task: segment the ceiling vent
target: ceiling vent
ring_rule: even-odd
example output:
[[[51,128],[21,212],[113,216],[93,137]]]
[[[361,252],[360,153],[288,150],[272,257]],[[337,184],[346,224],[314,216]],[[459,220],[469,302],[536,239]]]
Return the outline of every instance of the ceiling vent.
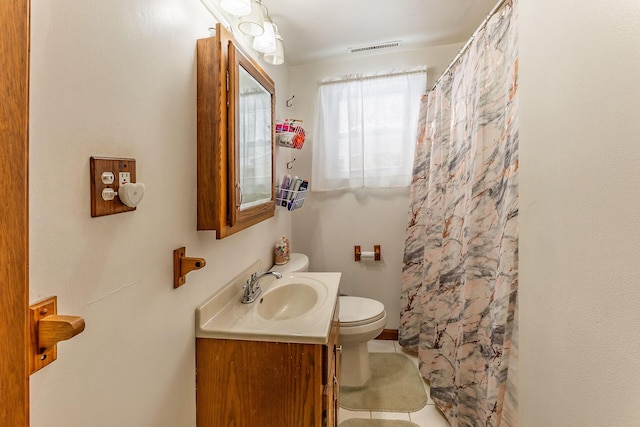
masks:
[[[352,53],[365,52],[388,48],[392,48],[400,46],[401,41],[393,41],[387,42],[366,46],[358,47],[354,47],[347,49]]]

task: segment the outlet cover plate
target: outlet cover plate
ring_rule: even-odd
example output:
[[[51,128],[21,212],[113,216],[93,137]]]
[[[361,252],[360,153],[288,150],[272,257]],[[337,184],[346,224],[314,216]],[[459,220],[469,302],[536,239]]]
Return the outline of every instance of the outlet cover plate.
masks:
[[[115,177],[119,177],[121,172],[126,172],[130,173],[130,182],[136,183],[136,163],[135,159],[127,158],[114,158],[98,157],[92,156],[90,159],[91,201],[91,216],[96,217],[132,211],[137,210],[123,204],[117,196],[113,200],[105,201],[102,197],[102,191],[106,188],[112,188],[116,193],[119,189],[119,180],[115,180],[113,183],[108,185],[103,183],[102,176],[103,172],[109,172],[113,173]]]

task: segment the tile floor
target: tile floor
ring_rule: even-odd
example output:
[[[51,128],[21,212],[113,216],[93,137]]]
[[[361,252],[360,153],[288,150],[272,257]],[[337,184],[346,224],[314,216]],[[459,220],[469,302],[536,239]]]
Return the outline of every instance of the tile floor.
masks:
[[[338,418],[339,423],[351,418],[393,419],[410,421],[422,427],[449,427],[449,425],[444,417],[436,407],[433,401],[429,398],[426,406],[415,412],[408,413],[394,412],[362,411],[352,411],[341,408],[339,409]],[[379,340],[375,340],[368,343],[369,352],[397,352],[405,354],[417,365],[418,364],[417,357],[402,350],[397,341]],[[428,396],[429,392],[428,384],[423,381],[425,389]]]

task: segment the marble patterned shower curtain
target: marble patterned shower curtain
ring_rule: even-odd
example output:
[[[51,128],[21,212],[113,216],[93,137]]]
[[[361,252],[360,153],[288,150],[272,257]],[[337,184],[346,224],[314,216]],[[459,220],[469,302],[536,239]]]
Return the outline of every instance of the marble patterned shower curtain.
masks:
[[[518,122],[517,95],[518,57],[517,53],[516,2],[501,9],[476,36],[458,64],[436,87],[423,98],[411,189],[402,283],[399,339],[401,346],[418,352],[421,373],[430,383],[432,398],[447,418],[451,426],[517,426],[516,369],[517,365],[518,209]]]

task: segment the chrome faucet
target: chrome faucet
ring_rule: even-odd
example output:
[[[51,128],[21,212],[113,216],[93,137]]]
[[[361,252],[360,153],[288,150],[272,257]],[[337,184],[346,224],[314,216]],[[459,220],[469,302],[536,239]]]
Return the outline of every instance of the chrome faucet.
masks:
[[[258,285],[259,279],[266,275],[270,274],[274,276],[278,279],[282,277],[281,273],[273,271],[259,271],[251,275],[251,276],[243,286],[244,293],[240,303],[248,304],[254,302],[258,297],[261,294],[262,290]]]

